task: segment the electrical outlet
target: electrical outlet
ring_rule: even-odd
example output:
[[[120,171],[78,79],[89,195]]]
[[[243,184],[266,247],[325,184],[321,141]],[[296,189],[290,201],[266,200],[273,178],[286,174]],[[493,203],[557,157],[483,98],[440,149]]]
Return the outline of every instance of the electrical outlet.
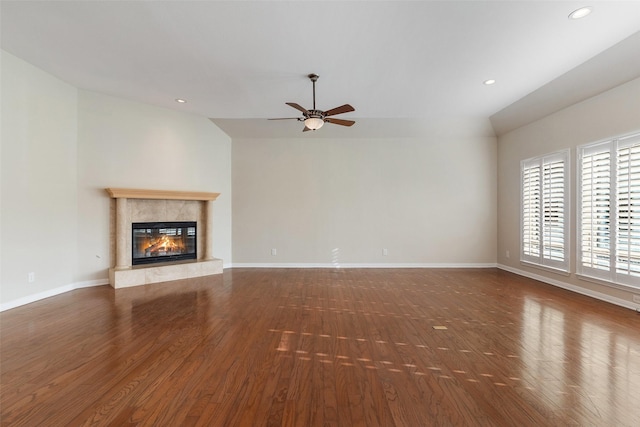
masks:
[[[387,248],[383,248],[382,250],[382,254],[383,256],[387,256],[388,254],[388,250]]]
[[[510,258],[510,251],[508,250],[506,250],[505,254],[506,258]]]
[[[271,254],[272,256],[276,256],[277,254],[277,250],[276,248],[272,248],[271,250]]]
[[[636,303],[640,304],[640,295],[636,294],[635,293],[632,297],[632,300]]]
[[[33,272],[29,272],[28,275],[28,283],[32,283],[35,282],[35,273]]]

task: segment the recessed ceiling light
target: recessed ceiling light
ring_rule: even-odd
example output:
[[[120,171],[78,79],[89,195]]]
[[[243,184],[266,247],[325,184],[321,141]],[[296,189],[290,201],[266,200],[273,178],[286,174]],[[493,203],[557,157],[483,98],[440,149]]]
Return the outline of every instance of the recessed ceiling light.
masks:
[[[183,99],[179,98],[175,99],[176,102],[181,103],[186,103],[187,101]]]
[[[582,7],[570,13],[568,17],[570,19],[575,20],[583,18],[589,15],[592,11],[592,7]]]
[[[494,79],[488,79],[483,82],[484,85],[492,85],[496,83],[496,80]]]

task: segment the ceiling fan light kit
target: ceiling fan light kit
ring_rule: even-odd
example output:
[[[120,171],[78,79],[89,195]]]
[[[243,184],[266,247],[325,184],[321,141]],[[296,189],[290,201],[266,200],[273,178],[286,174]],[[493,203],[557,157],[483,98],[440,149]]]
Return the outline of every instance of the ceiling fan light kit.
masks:
[[[330,117],[339,114],[355,111],[355,110],[351,105],[347,104],[326,111],[318,110],[316,108],[315,95],[315,84],[319,76],[315,74],[309,74],[308,77],[312,82],[313,86],[313,110],[308,110],[296,103],[288,102],[286,104],[302,112],[303,117],[279,118],[268,120],[288,120],[292,119],[304,122],[305,126],[303,132],[320,129],[325,123],[329,123],[344,126],[352,126],[356,122],[352,120],[337,119]]]
[[[321,128],[324,124],[324,120],[320,117],[310,117],[304,120],[304,122],[305,126],[311,130],[316,130]]]

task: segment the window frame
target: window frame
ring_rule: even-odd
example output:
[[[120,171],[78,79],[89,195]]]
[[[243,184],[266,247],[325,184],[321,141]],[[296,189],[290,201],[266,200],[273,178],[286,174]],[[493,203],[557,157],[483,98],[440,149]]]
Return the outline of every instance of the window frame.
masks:
[[[635,276],[618,272],[617,263],[619,255],[618,249],[620,216],[619,201],[621,194],[619,190],[619,183],[620,173],[618,168],[620,151],[635,146],[640,147],[640,132],[630,134],[591,143],[581,145],[576,148],[577,156],[577,164],[576,168],[577,180],[576,203],[577,216],[576,233],[576,274],[587,280],[592,280],[623,289],[636,291],[640,290],[640,275]],[[586,266],[583,260],[584,256],[583,233],[584,226],[583,219],[583,189],[584,183],[583,158],[587,155],[593,155],[606,152],[609,154],[608,165],[609,192],[608,197],[609,201],[608,210],[609,217],[608,244],[608,265],[606,269]],[[640,170],[637,175],[640,180]],[[640,205],[640,198],[636,206]]]
[[[571,254],[570,247],[571,238],[570,233],[572,220],[570,198],[570,150],[566,149],[551,153],[522,160],[520,164],[520,263],[566,274],[570,273]],[[545,165],[549,165],[562,162],[563,179],[562,184],[562,215],[563,219],[562,228],[562,253],[563,257],[561,261],[545,256],[545,252],[550,253],[549,245],[545,245],[545,234],[550,221],[545,221],[545,213],[550,211],[545,209],[545,189],[549,186],[551,179],[548,184],[545,179]],[[539,255],[535,256],[526,252],[525,241],[525,173],[527,169],[539,168],[539,204],[538,208],[539,222]]]

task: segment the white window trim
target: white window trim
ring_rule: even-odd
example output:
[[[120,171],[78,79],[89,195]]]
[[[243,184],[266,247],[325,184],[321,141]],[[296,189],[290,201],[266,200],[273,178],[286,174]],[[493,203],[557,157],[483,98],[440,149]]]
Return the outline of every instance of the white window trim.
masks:
[[[610,192],[613,206],[610,210],[615,211],[610,220],[610,254],[611,262],[609,270],[600,270],[583,266],[582,261],[582,186],[583,182],[582,171],[582,160],[585,153],[603,152],[602,147],[606,147],[611,154],[612,165],[617,157],[618,149],[635,144],[640,138],[640,133],[634,133],[592,143],[581,145],[576,148],[577,156],[577,165],[576,170],[577,180],[576,203],[577,218],[576,231],[576,250],[577,254],[576,265],[576,274],[580,279],[606,285],[615,288],[628,291],[640,291],[640,278],[617,273],[614,266],[617,235],[617,169],[612,167],[610,172],[611,176]]]
[[[570,150],[566,149],[545,155],[522,160],[520,167],[520,216],[520,262],[524,265],[532,266],[562,274],[566,274],[570,273],[570,264],[571,256],[570,245],[571,239],[570,235],[572,215],[571,216],[570,191],[569,179],[570,177]],[[524,199],[523,176],[525,168],[539,164],[541,167],[546,163],[556,162],[557,161],[563,161],[564,169],[564,182],[563,209],[564,225],[563,229],[564,251],[564,261],[557,261],[544,258],[544,251],[542,240],[540,243],[540,256],[536,257],[524,254],[524,218],[523,205]],[[545,214],[542,207],[541,215]],[[545,197],[541,193],[541,200]],[[541,235],[545,232],[541,229]]]

